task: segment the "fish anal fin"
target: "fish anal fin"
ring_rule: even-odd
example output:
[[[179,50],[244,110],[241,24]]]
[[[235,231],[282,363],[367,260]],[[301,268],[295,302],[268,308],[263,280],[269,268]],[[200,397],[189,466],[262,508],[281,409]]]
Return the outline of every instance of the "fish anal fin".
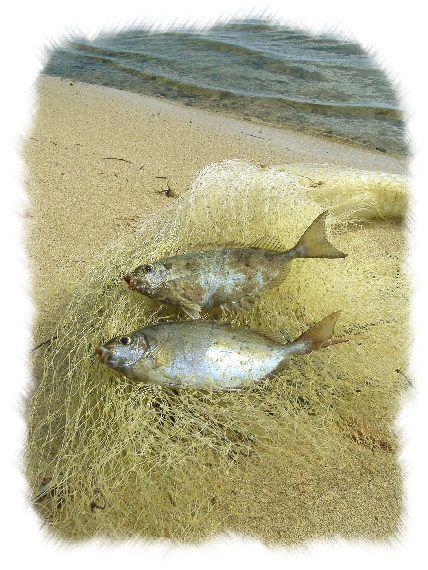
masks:
[[[285,369],[289,367],[290,363],[290,358],[284,358],[271,373],[273,376],[278,374],[285,370]]]
[[[290,266],[289,262],[286,262],[286,263],[279,273],[269,282],[268,282],[264,288],[264,290],[270,289],[279,286],[286,278],[289,272],[290,268]]]

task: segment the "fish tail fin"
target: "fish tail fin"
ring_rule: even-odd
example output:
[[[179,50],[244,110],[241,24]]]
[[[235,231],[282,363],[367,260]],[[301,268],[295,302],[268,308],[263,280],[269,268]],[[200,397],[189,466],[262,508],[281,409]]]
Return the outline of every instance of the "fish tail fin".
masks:
[[[294,354],[307,354],[313,351],[328,347],[328,346],[348,341],[350,339],[343,339],[333,338],[334,328],[337,320],[340,314],[340,310],[331,314],[320,321],[293,341],[289,346]]]
[[[316,218],[303,234],[296,245],[291,251],[295,257],[302,258],[345,258],[347,255],[333,246],[328,240],[326,230],[325,222],[328,212],[325,211]]]

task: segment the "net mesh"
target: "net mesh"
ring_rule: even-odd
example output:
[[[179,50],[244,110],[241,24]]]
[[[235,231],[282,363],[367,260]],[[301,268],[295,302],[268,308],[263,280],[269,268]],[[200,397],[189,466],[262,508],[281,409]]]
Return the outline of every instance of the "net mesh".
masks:
[[[75,540],[100,534],[115,538],[143,536],[195,542],[228,528],[255,534],[267,540],[294,542],[299,509],[306,512],[303,498],[283,506],[288,522],[280,533],[271,529],[278,505],[254,492],[258,484],[269,490],[285,486],[291,494],[293,476],[300,482],[334,469],[338,480],[344,472],[357,474],[381,464],[395,464],[398,444],[393,425],[408,380],[405,375],[408,347],[408,285],[403,266],[405,243],[401,221],[406,211],[406,182],[402,177],[333,167],[306,165],[267,168],[239,160],[210,165],[200,172],[186,193],[165,210],[143,221],[136,233],[119,239],[97,256],[86,278],[80,283],[58,326],[56,337],[44,350],[43,369],[37,375],[27,405],[28,424],[27,473],[38,511],[51,530],[62,537]],[[247,244],[268,233],[287,248],[293,246],[309,224],[326,206],[333,214],[328,221],[330,240],[349,256],[344,260],[295,260],[285,282],[268,292],[249,311],[210,314],[213,318],[256,329],[280,331],[290,340],[332,311],[342,310],[335,334],[350,341],[306,356],[293,358],[289,367],[276,377],[241,392],[223,393],[185,389],[179,392],[123,381],[97,359],[93,351],[105,340],[165,318],[185,318],[173,308],[128,291],[122,275],[139,265],[199,244],[235,242]],[[238,506],[238,497],[250,500],[246,513]],[[289,473],[289,483],[277,480],[279,473]],[[256,530],[247,522],[258,519]],[[361,532],[357,526],[349,533]],[[318,532],[329,533],[328,526]]]

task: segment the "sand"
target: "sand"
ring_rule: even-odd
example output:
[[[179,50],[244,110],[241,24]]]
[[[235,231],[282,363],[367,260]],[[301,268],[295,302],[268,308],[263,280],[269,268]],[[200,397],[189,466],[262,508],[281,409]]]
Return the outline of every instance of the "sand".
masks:
[[[50,337],[60,309],[98,251],[120,233],[136,226],[144,215],[162,208],[174,199],[166,195],[165,190],[178,195],[187,188],[197,172],[208,164],[230,158],[250,159],[265,164],[283,164],[297,162],[326,162],[371,170],[402,173],[406,170],[405,162],[380,153],[278,128],[254,124],[158,99],[109,88],[42,76],[37,86],[38,96],[35,120],[25,146],[25,158],[27,166],[27,184],[31,207],[24,214],[27,222],[29,254],[33,272],[33,298],[38,311],[34,341],[36,345]]]
[[[88,85],[42,76],[38,86],[39,100],[34,124],[25,146],[28,191],[32,206],[24,215],[27,221],[28,249],[33,271],[33,298],[38,314],[35,326],[34,345],[50,338],[62,307],[97,255],[112,239],[137,227],[144,216],[165,207],[186,189],[198,170],[211,163],[230,158],[251,159],[263,164],[283,164],[301,162],[324,162],[386,172],[406,173],[406,162],[379,153],[274,127],[248,123],[217,114],[185,107],[166,101],[97,86]],[[292,473],[265,474],[262,465],[253,465],[246,475],[254,480],[244,487],[253,489],[254,497],[237,494],[219,507],[227,514],[231,527],[270,540],[285,534],[300,541],[311,527],[312,535],[323,536],[338,534],[371,538],[389,537],[396,532],[401,510],[401,473],[393,458],[386,455],[384,460],[376,459],[357,478],[340,473],[333,467],[321,477],[301,481]],[[256,506],[261,500],[277,505],[277,513],[269,522],[269,528],[261,528]],[[293,518],[305,504],[304,517]],[[276,481],[272,488],[268,481]]]

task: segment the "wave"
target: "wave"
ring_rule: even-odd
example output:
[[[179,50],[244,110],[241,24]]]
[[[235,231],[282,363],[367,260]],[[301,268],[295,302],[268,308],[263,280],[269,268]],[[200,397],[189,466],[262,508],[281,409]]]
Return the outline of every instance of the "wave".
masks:
[[[179,91],[193,95],[198,94],[209,98],[246,97],[264,104],[268,102],[292,107],[297,110],[319,113],[359,115],[364,116],[388,116],[394,118],[401,118],[401,111],[391,106],[349,103],[336,103],[273,95],[253,95],[229,89],[215,88],[197,82],[180,80],[173,76],[142,69],[121,63],[109,57],[102,56],[101,53],[116,53],[97,48],[88,51],[92,51],[99,55],[87,53],[86,57],[95,60],[132,75],[137,76],[149,81],[167,85]],[[159,58],[153,56],[152,61],[157,61]]]
[[[258,21],[219,24],[205,31],[193,32],[188,30],[159,32],[141,29],[99,36],[92,41],[76,38],[52,52],[44,71],[49,74],[63,76],[154,96],[162,96],[190,105],[226,112],[248,119],[307,130],[398,153],[408,152],[401,112],[394,92],[387,79],[358,44],[341,40],[330,35],[315,35]]]
[[[344,65],[325,61],[317,61],[316,66],[322,70],[312,70],[309,66],[314,67],[314,62],[309,63],[303,56],[278,57],[267,56],[263,52],[234,44],[194,36],[190,34],[179,35],[172,33],[163,34],[163,37],[179,41],[181,46],[183,39],[189,45],[222,51],[233,54],[244,56],[242,65],[263,70],[276,75],[285,77],[289,76],[312,81],[326,81],[325,73],[327,68],[330,72],[342,69],[356,69],[363,74],[377,74],[373,67],[358,66],[351,64]],[[86,53],[90,52],[111,57],[150,61],[162,64],[175,65],[179,57],[171,57],[159,54],[154,54],[141,47],[137,50],[107,49],[96,45],[92,45],[81,42],[74,42],[70,45],[70,49],[76,49]],[[186,58],[182,56],[182,60]]]

